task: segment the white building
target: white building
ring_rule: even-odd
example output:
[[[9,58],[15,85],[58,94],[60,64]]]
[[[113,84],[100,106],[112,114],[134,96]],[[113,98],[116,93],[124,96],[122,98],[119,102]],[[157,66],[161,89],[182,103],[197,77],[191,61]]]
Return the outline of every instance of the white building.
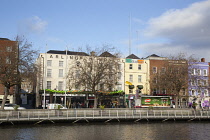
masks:
[[[72,64],[74,64],[78,62],[83,62],[83,59],[86,59],[91,56],[83,52],[62,51],[59,51],[51,50],[46,53],[41,53],[37,59],[37,63],[40,67],[40,75],[38,80],[39,82],[38,89],[41,90],[46,89],[60,91],[66,91],[72,90],[70,91],[79,90],[85,90],[80,87],[82,89],[76,89],[75,87],[71,87],[71,85],[69,85],[68,81],[66,78]],[[56,102],[59,101],[57,102],[65,103],[66,98],[67,98],[67,102],[70,102],[75,97],[74,101],[79,101],[83,99],[84,100],[86,99],[93,100],[94,97],[88,97],[87,98],[85,94],[72,94],[68,93],[64,94],[59,94],[59,98],[57,93],[55,93],[51,96],[47,93],[45,93],[46,99],[46,105],[51,99],[49,98],[54,98],[57,96]],[[117,73],[118,77],[118,81],[115,86],[113,90],[123,90],[124,92],[124,64],[123,59],[119,59],[118,58],[120,71]],[[44,97],[44,91],[42,95],[43,99]],[[101,55],[100,57],[106,57],[102,55]]]

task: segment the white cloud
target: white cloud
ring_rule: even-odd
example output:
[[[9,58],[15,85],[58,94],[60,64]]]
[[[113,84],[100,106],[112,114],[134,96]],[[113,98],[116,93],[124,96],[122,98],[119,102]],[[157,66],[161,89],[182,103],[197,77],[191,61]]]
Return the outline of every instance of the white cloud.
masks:
[[[144,35],[147,36],[155,38],[165,38],[169,40],[170,41],[163,44],[149,44],[145,45],[150,48],[154,48],[154,46],[154,45],[158,45],[155,48],[163,53],[164,55],[165,51],[174,52],[180,51],[192,52],[193,54],[197,54],[201,57],[204,57],[201,55],[205,55],[205,57],[209,57],[206,52],[207,52],[210,46],[210,0],[199,2],[190,5],[189,7],[182,9],[172,9],[168,11],[167,11],[160,16],[155,18],[150,19],[148,23],[148,28],[144,31]]]
[[[144,21],[138,18],[133,17],[132,20],[132,21],[142,24],[144,24]]]
[[[37,16],[33,16],[33,17],[26,19],[20,22],[19,27],[19,32],[26,34],[40,34],[44,32],[45,31],[48,24],[47,21],[43,20],[39,17]]]

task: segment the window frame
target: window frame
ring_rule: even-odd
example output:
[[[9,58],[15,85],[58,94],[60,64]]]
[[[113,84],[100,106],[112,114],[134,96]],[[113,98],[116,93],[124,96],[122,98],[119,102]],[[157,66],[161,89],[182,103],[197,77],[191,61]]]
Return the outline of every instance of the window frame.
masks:
[[[133,82],[133,75],[131,73],[129,76],[129,81],[132,82]]]
[[[52,69],[47,69],[47,77],[52,77]]]
[[[64,67],[64,61],[59,60],[59,67]]]
[[[47,66],[52,66],[52,60],[47,60]]]
[[[133,64],[129,64],[129,69],[133,69]]]

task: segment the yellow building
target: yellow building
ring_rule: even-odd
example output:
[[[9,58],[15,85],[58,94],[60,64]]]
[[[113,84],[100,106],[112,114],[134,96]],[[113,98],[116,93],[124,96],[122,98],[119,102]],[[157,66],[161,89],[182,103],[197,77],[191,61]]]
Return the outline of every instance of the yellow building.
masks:
[[[135,107],[138,101],[137,100],[142,94],[147,95],[149,94],[149,85],[148,81],[149,73],[148,74],[149,69],[148,60],[144,60],[139,58],[133,54],[132,54],[125,58],[125,88],[126,100],[128,107]]]

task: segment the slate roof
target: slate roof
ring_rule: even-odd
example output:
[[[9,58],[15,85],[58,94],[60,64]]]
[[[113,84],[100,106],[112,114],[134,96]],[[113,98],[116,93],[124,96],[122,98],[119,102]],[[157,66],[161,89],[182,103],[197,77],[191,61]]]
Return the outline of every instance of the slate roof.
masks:
[[[0,38],[0,40],[8,40],[10,39],[4,38]]]
[[[133,54],[130,55],[125,58],[134,59],[140,59],[140,58]]]
[[[155,54],[153,54],[149,56],[146,58],[151,57],[161,57]]]
[[[77,55],[86,56],[90,56],[86,53],[84,52],[79,52],[67,51],[67,55]],[[46,53],[55,54],[66,54],[66,51],[52,50],[50,50]]]
[[[110,53],[106,51],[102,53],[99,57],[116,57]]]

